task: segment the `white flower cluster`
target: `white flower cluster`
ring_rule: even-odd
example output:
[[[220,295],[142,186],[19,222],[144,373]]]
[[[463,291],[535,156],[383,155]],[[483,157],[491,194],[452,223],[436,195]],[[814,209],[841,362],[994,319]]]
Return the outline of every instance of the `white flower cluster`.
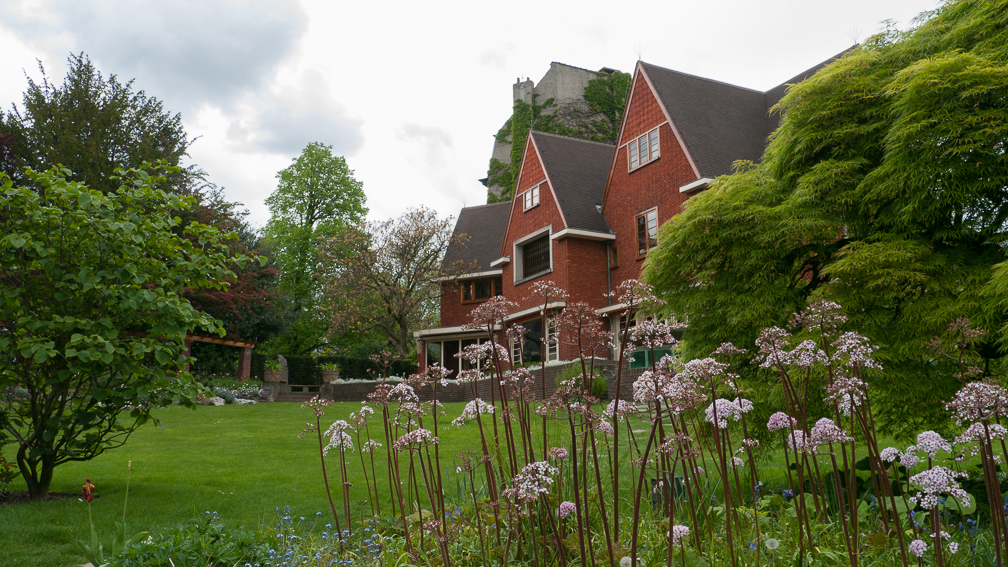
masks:
[[[400,451],[414,446],[418,447],[430,443],[437,444],[438,440],[428,429],[419,428],[408,432],[401,436],[398,440],[393,443],[393,449]]]
[[[768,421],[767,428],[771,431],[776,431],[784,429],[790,429],[797,425],[797,420],[783,412],[777,412],[772,414]]]
[[[514,478],[511,487],[503,491],[504,495],[512,500],[527,503],[535,501],[541,494],[545,494],[549,491],[549,487],[554,481],[553,477],[559,470],[543,460],[527,464]]]
[[[329,428],[324,435],[329,438],[329,443],[323,449],[323,456],[327,455],[330,449],[354,450],[353,442],[351,436],[345,431],[354,429],[346,420],[336,420]]]
[[[942,466],[936,466],[910,477],[909,481],[923,489],[909,500],[916,502],[924,508],[929,509],[938,505],[939,498],[943,493],[954,497],[964,506],[970,506],[970,496],[965,490],[961,488],[956,479],[968,477],[966,473],[955,471]]]
[[[965,423],[971,424],[978,421],[985,421],[995,415],[1004,415],[1008,405],[1008,390],[996,384],[981,382],[972,382],[963,387],[950,402],[946,404],[946,409],[951,410],[956,423],[961,426]]]
[[[453,426],[460,427],[467,422],[475,418],[479,415],[494,414],[494,406],[485,402],[481,398],[477,398],[467,403],[460,416],[452,421]]]

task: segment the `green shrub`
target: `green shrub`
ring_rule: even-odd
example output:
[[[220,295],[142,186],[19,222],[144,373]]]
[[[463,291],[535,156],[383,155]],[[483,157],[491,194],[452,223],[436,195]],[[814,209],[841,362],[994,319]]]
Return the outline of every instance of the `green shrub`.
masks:
[[[169,530],[146,541],[126,547],[121,554],[111,559],[110,567],[205,567],[209,565],[225,565],[264,564],[269,558],[267,547],[254,532],[229,528],[218,520],[217,512],[208,512],[201,518],[197,518],[187,524]]]
[[[595,369],[593,378],[591,384],[591,395],[600,400],[607,398],[608,389],[607,384],[607,378],[604,372],[600,369]],[[581,375],[582,369],[580,362],[574,362],[568,366],[561,372],[557,376],[556,380],[558,384]]]

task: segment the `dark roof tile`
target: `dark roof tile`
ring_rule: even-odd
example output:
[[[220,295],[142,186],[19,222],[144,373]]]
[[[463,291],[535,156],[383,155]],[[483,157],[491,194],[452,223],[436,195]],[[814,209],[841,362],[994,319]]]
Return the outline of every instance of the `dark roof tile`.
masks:
[[[491,269],[489,264],[498,258],[508,221],[511,201],[462,208],[455,226],[453,236],[467,235],[463,242],[454,242],[449,245],[442,263],[442,271],[451,272],[458,270],[458,266],[467,271],[485,271]]]
[[[606,233],[611,232],[597,206],[602,204],[602,199],[615,146],[606,144],[533,131],[532,135],[541,158],[543,167],[552,185],[568,227]]]

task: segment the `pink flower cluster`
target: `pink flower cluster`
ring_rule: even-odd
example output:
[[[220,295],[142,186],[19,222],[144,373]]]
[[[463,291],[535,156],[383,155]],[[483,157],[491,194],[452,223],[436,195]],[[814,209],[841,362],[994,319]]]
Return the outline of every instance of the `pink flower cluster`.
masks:
[[[849,416],[852,408],[860,407],[862,399],[866,393],[867,389],[867,384],[862,380],[856,377],[840,377],[835,380],[834,383],[827,387],[827,395],[823,400],[835,403],[838,409],[842,415]]]
[[[835,443],[847,443],[852,441],[853,439],[846,431],[838,427],[832,419],[824,417],[818,420],[811,430],[810,434],[810,444],[815,447]]]
[[[560,518],[565,518],[575,511],[576,507],[574,503],[569,501],[563,501],[559,506],[558,513]]]
[[[767,428],[771,431],[776,431],[784,429],[790,429],[797,425],[797,420],[789,416],[783,412],[777,412],[772,414],[768,421]]]
[[[845,332],[833,344],[834,353],[832,359],[842,362],[851,369],[881,369],[881,365],[870,357],[878,347],[870,344],[867,338],[855,332]]]
[[[674,545],[680,541],[680,540],[689,536],[690,531],[688,527],[684,525],[680,525],[676,524],[672,528],[668,535],[671,539],[671,543]]]
[[[758,353],[753,360],[759,363],[761,368],[774,368],[789,365],[791,362],[789,348],[789,341],[791,334],[784,329],[777,327],[772,327],[762,330],[756,340],[756,344],[758,348]]]
[[[1008,407],[1008,391],[999,385],[985,382],[972,382],[963,387],[955,396],[952,401],[946,404],[946,409],[952,411],[956,425],[971,424],[978,421],[986,421],[996,414],[1003,415]]]
[[[512,500],[527,503],[535,501],[540,495],[548,493],[549,487],[554,481],[553,476],[558,472],[557,468],[550,465],[543,460],[526,465],[514,478],[511,487],[503,491],[504,495]]]
[[[671,327],[663,323],[652,320],[639,321],[636,326],[631,330],[631,341],[643,348],[649,349],[661,347],[665,345],[670,345],[674,346],[678,343],[673,336]]]
[[[566,448],[560,447],[554,447],[549,449],[548,456],[551,460],[556,461],[563,460],[568,457],[569,453]]]
[[[622,421],[628,416],[637,412],[636,406],[629,402],[624,400],[611,400],[603,414],[606,418],[610,418],[613,416],[613,412],[615,411],[617,420]]]
[[[947,494],[954,497],[964,506],[970,506],[970,495],[962,489],[956,479],[961,478],[966,478],[968,474],[940,466],[935,466],[930,469],[921,472],[910,477],[910,482],[923,489],[909,500],[916,502],[924,508],[929,509],[938,505],[940,495]]]
[[[746,399],[738,398],[731,400],[720,398],[708,406],[705,411],[705,420],[719,428],[723,429],[728,426],[728,418],[731,417],[735,421],[741,420],[743,414],[752,410],[753,406],[752,402]]]
[[[922,558],[928,547],[926,543],[920,539],[916,539],[908,545],[907,549],[910,553],[919,558]]]
[[[819,299],[812,303],[799,313],[793,314],[790,325],[793,328],[801,328],[811,331],[815,331],[825,336],[835,336],[840,326],[847,321],[847,317],[842,314],[842,309],[839,304]]]
[[[452,421],[453,426],[460,427],[467,422],[475,418],[479,415],[494,414],[494,406],[485,402],[481,398],[477,398],[467,403],[460,416]]]
[[[950,443],[942,438],[941,435],[933,431],[925,431],[917,435],[917,444],[913,449],[925,452],[933,459],[939,450],[951,453],[953,448]]]
[[[825,352],[819,348],[815,341],[809,340],[805,340],[792,350],[786,357],[791,365],[804,368],[810,368],[818,364],[824,364],[829,361]]]

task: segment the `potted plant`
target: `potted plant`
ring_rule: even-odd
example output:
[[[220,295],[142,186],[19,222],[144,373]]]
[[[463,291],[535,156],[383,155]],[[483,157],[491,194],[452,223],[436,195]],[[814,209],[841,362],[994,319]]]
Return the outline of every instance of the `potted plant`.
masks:
[[[277,383],[281,381],[282,373],[282,368],[280,362],[274,359],[268,359],[264,365],[264,374],[263,381],[269,383]]]
[[[321,371],[323,383],[330,384],[337,382],[340,377],[340,368],[338,364],[334,363],[323,363],[318,366]]]

